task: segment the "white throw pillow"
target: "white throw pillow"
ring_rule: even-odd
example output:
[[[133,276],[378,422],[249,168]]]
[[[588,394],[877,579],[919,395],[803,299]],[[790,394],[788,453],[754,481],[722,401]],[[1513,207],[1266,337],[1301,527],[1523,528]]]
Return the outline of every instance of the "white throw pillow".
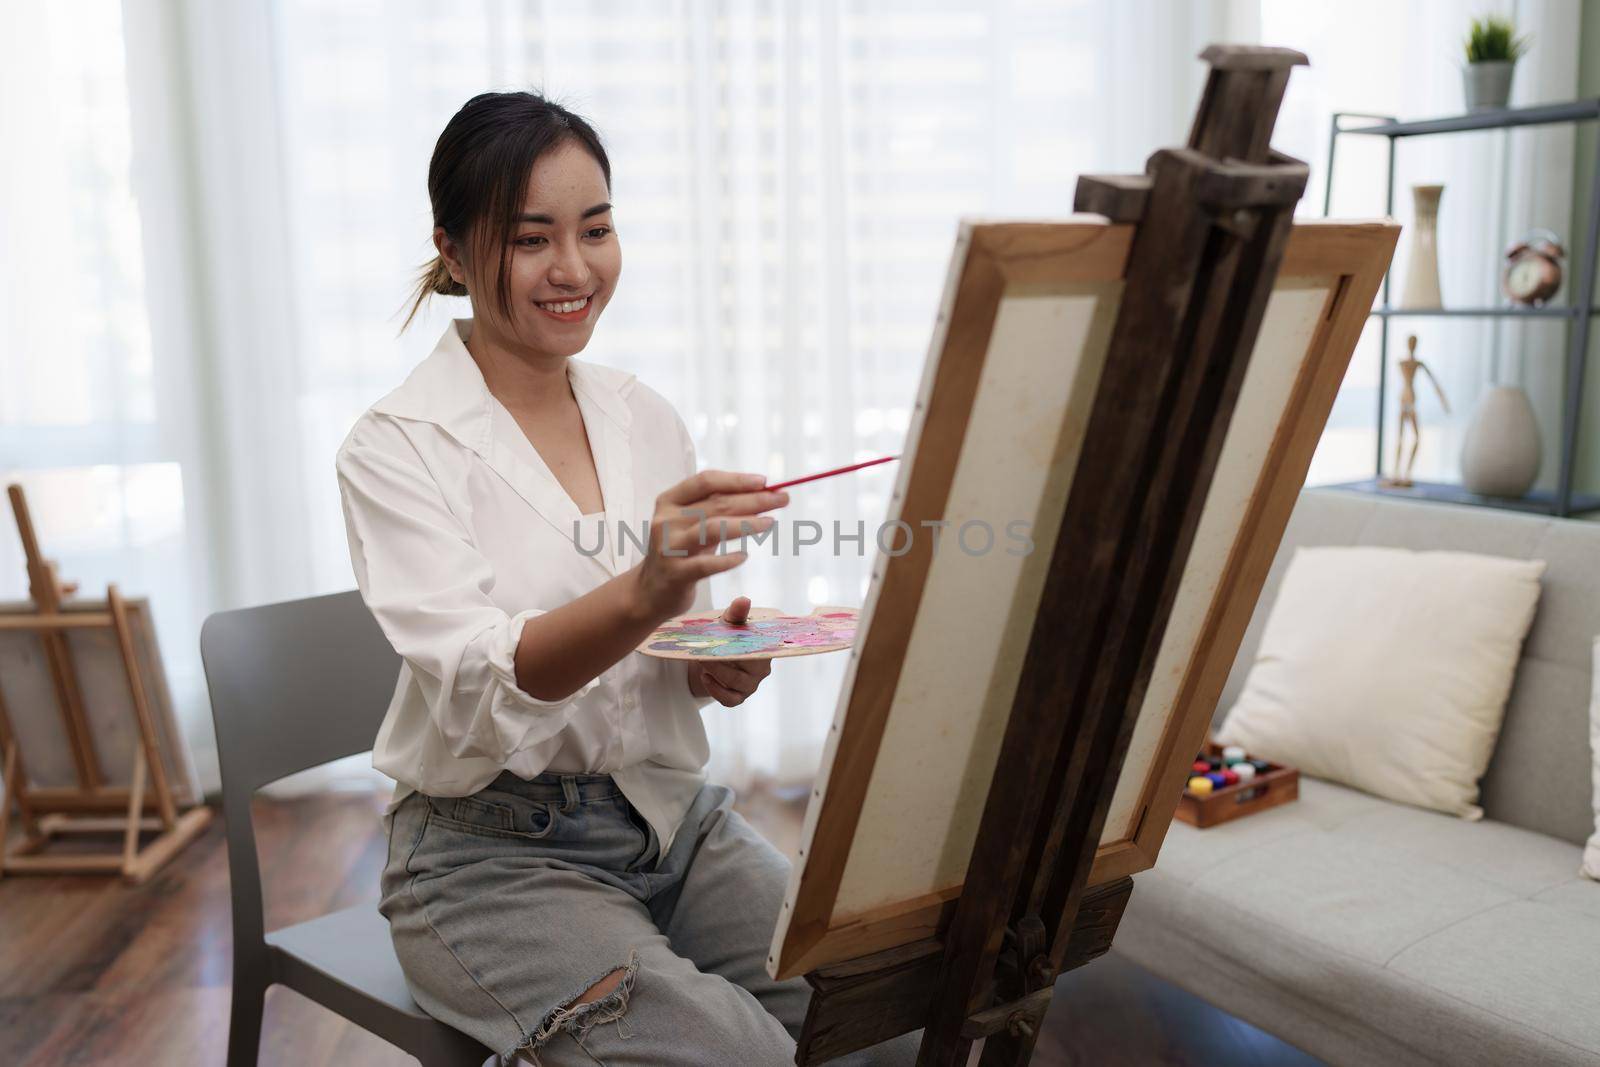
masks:
[[[1595,819],[1595,832],[1588,841],[1584,852],[1581,871],[1586,876],[1600,880],[1600,638],[1594,644],[1591,681],[1590,734],[1591,753],[1593,764],[1592,771],[1593,803]]]
[[[1417,806],[1479,819],[1478,782],[1487,766],[1501,725],[1522,642],[1533,618],[1545,563],[1453,552],[1371,547],[1318,547],[1298,549],[1286,572],[1245,687],[1219,731],[1218,741],[1242,746],[1253,755],[1299,767],[1303,772]]]

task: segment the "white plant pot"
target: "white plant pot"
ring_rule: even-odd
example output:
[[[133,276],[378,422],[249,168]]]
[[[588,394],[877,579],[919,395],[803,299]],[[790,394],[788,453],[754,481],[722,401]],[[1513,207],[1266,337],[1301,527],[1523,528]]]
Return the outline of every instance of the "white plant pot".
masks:
[[[1463,68],[1464,95],[1467,111],[1475,111],[1507,108],[1516,61],[1488,61],[1467,64]]]
[[[1474,493],[1490,496],[1520,498],[1530,490],[1538,476],[1542,457],[1542,447],[1538,423],[1526,393],[1518,386],[1496,385],[1483,395],[1466,432],[1461,455],[1463,487]]]

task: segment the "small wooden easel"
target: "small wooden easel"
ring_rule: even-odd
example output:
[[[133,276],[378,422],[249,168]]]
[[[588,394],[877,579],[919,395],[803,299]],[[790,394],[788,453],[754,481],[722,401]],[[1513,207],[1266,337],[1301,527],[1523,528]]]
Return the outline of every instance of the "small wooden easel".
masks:
[[[0,874],[120,873],[130,883],[142,883],[204,829],[211,811],[201,804],[179,815],[164,763],[146,684],[141,676],[129,609],[114,583],[108,586],[105,611],[68,610],[62,602],[77,586],[59,581],[54,563],[42,556],[21,486],[10,485],[8,493],[24,549],[34,612],[0,615],[0,630],[34,631],[42,646],[77,774],[77,788],[31,787],[17,738],[3,701],[0,697],[0,756],[3,760],[4,794],[0,799]],[[125,670],[138,731],[130,787],[111,786],[105,781],[83,703],[67,631],[101,628],[112,631]],[[123,835],[120,853],[42,854],[47,843],[61,834],[119,832]],[[13,804],[24,834],[14,848],[6,841]],[[158,831],[156,838],[140,847],[140,831]]]
[[[919,1067],[962,1067],[979,1039],[984,1067],[1026,1067],[1058,976],[1107,952],[1134,884],[1125,876],[1089,889],[1087,882],[1124,760],[1284,251],[1309,170],[1267,146],[1291,68],[1306,61],[1300,53],[1276,48],[1212,47],[1202,55],[1212,67],[1187,146],[1155,152],[1142,176],[1084,176],[1077,187],[1076,208],[1135,226],[1118,311],[1058,536],[1054,545],[989,791],[953,916],[937,936],[806,972],[814,993],[795,1061],[816,1064],[922,1026]]]

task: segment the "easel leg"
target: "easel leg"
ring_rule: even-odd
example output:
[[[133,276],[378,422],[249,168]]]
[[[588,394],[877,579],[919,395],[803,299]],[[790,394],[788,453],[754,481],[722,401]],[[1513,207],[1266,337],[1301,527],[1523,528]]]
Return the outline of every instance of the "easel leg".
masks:
[[[62,709],[80,783],[86,790],[100,787],[103,782],[78,685],[70,648],[64,635],[54,632],[39,633],[59,704]]]
[[[177,818],[174,804],[158,748],[154,718],[150,711],[138,666],[126,606],[116,585],[108,586],[107,597],[116,637],[128,680],[140,737],[139,748],[143,756],[142,766],[147,767],[157,799],[163,827],[170,831],[176,824]]]
[[[1024,1023],[1019,1032],[1004,1031],[984,1039],[979,1067],[1028,1067],[1034,1052],[1038,1037],[1038,1030]]]
[[[6,743],[4,755],[4,792],[0,799],[0,876],[3,876],[5,860],[8,850],[8,836],[11,805],[17,765],[15,744]]]
[[[96,789],[104,784],[78,686],[67,636],[56,630],[42,630],[37,634],[43,648],[77,770],[80,787],[86,791]],[[60,583],[52,563],[42,556],[22,487],[14,484],[8,487],[8,493],[25,556],[31,596],[40,614],[53,615],[60,611],[63,593],[71,591]]]
[[[136,747],[127,814],[127,827],[125,831],[122,870],[124,877],[131,880],[135,876],[145,780],[146,766],[143,750]]]
[[[26,838],[35,839],[41,836],[41,831],[26,788],[27,772],[18,743],[11,729],[9,716],[2,693],[0,693],[0,750],[4,759],[4,796],[0,799],[4,804],[8,818],[11,802],[15,802],[19,819]],[[4,844],[5,834],[0,831],[0,845]]]

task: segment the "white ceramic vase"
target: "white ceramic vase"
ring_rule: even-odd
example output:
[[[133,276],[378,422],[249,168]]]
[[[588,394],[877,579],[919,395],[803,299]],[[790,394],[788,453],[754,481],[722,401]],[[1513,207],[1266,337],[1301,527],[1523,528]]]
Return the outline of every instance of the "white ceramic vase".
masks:
[[[1444,185],[1414,185],[1412,189],[1414,200],[1414,219],[1411,237],[1411,249],[1400,304],[1403,309],[1433,309],[1442,307],[1437,244],[1437,219]]]
[[[1519,386],[1494,385],[1482,396],[1466,432],[1461,455],[1463,487],[1474,493],[1490,496],[1520,498],[1533,486],[1540,470],[1542,447],[1538,423],[1527,395]]]

